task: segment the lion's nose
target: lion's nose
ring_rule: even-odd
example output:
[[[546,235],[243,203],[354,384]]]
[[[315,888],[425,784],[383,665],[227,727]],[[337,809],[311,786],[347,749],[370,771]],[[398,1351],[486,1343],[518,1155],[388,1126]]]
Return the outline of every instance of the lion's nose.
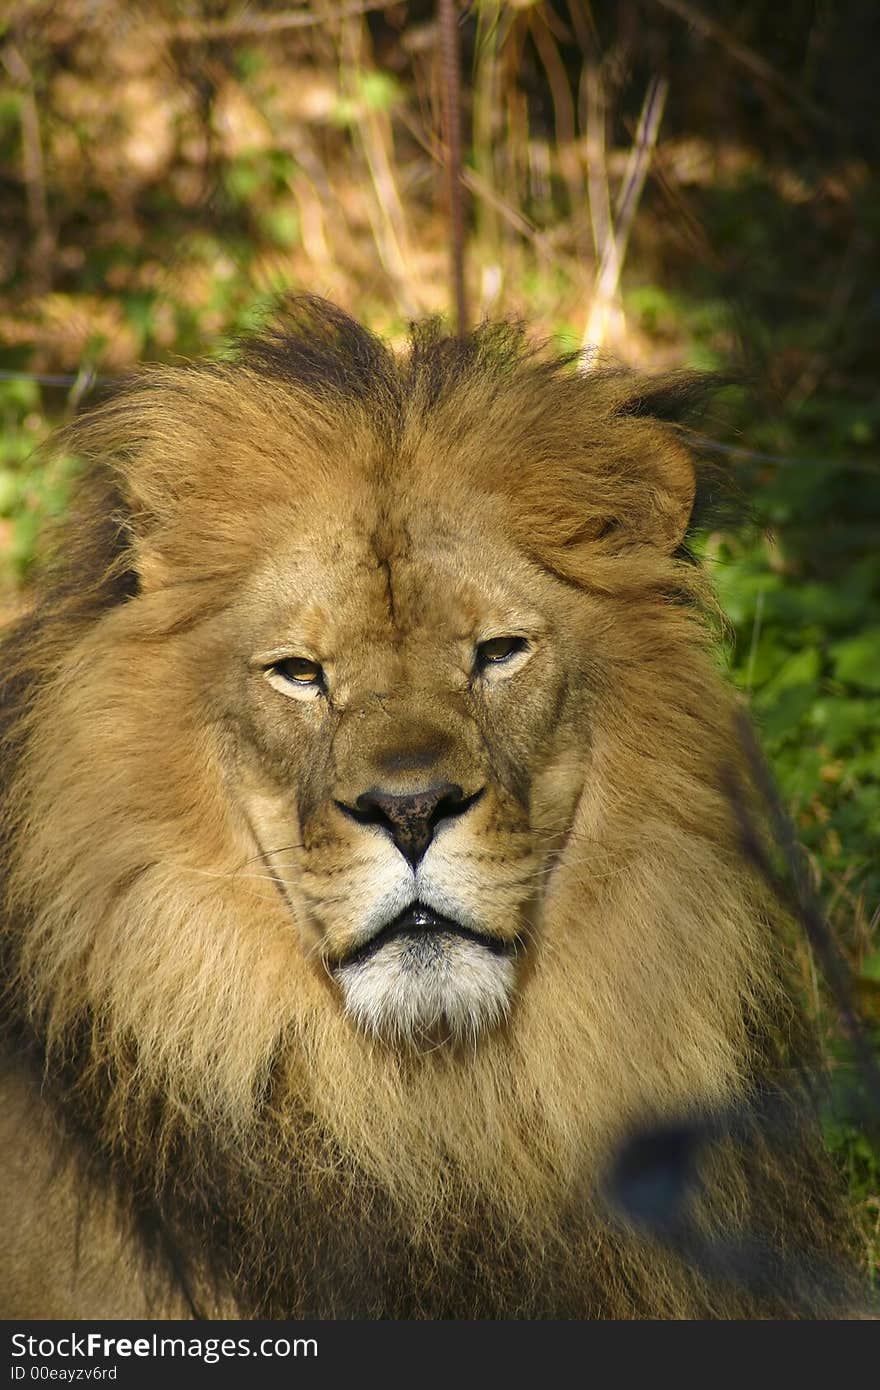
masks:
[[[370,790],[358,796],[353,807],[339,802],[340,807],[361,822],[375,824],[388,831],[395,845],[414,868],[426,851],[440,822],[462,814],[475,802],[481,793],[466,795],[458,784],[444,783],[416,793],[398,794],[375,790]]]

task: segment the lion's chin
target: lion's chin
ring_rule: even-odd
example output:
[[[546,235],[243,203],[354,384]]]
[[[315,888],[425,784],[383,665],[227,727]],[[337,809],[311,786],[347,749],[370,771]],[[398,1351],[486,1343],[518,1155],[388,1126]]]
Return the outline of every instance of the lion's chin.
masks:
[[[367,945],[336,965],[332,973],[341,989],[346,1011],[362,1031],[396,1044],[472,1040],[503,1021],[509,1009],[515,974],[512,949],[491,938],[482,936],[429,913],[410,911],[380,932]]]

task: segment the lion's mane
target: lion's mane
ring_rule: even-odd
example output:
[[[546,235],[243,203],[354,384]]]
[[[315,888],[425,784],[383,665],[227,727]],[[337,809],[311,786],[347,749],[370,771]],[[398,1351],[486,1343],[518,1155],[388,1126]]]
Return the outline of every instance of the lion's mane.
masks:
[[[675,447],[673,422],[699,387],[685,377],[645,385],[616,370],[582,377],[513,328],[486,328],[459,344],[429,327],[399,359],[338,311],[305,301],[234,361],[151,371],[67,431],[59,446],[84,462],[71,513],[38,584],[33,606],[2,646],[4,886],[1,918],[7,1049],[42,1088],[85,1207],[96,1190],[112,1192],[116,1218],[171,1288],[184,1288],[192,1307],[266,1316],[534,1317],[743,1315],[793,1310],[785,1296],[713,1279],[661,1245],[619,1226],[602,1208],[596,1188],[615,1145],[635,1126],[694,1111],[741,1110],[780,1085],[796,1015],[784,989],[778,911],[740,853],[728,788],[742,774],[730,698],[714,661],[702,573],[685,552],[633,544],[621,560],[607,516],[663,524],[663,499],[619,464],[607,423],[616,414],[645,455]],[[482,431],[512,427],[527,454],[533,420],[552,415],[562,435],[586,400],[593,420],[594,490],[579,497],[584,527],[597,538],[589,570],[565,576],[595,608],[605,658],[599,692],[604,738],[555,867],[552,909],[558,939],[536,945],[510,1021],[473,1048],[402,1052],[358,1036],[315,974],[298,963],[271,890],[229,858],[222,780],[206,721],[165,683],[170,648],[199,660],[199,623],[215,613],[254,549],[230,475],[269,512],[289,482],[269,432],[296,437],[303,469],[317,469],[334,431],[396,430],[414,403],[447,442],[437,468],[479,467]],[[694,1219],[703,1230],[761,1231],[789,1250],[834,1246],[835,1204],[819,1151],[809,1133],[781,1156],[744,1127],[712,1149]],[[575,564],[574,529],[559,541],[561,477],[551,474],[511,498],[529,545],[554,536],[556,568]],[[189,555],[197,528],[209,555],[203,577],[172,585],[132,628],[145,568],[157,561],[144,536],[165,536],[164,558]],[[230,476],[212,477],[203,460],[204,440],[225,434]],[[168,709],[144,747],[142,704]],[[453,482],[467,495],[469,472]]]

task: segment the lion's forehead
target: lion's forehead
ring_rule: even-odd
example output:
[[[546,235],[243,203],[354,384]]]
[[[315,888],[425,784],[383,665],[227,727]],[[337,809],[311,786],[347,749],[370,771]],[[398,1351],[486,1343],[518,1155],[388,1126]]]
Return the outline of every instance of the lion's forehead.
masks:
[[[342,505],[335,520],[288,544],[282,538],[247,589],[244,603],[262,629],[305,642],[316,657],[330,657],[332,644],[342,636],[365,653],[390,643],[400,653],[412,637],[424,648],[474,640],[510,623],[542,626],[546,621],[541,590],[552,587],[500,532],[488,533],[469,517],[438,516],[428,525],[423,517],[390,519],[379,512],[346,511]]]

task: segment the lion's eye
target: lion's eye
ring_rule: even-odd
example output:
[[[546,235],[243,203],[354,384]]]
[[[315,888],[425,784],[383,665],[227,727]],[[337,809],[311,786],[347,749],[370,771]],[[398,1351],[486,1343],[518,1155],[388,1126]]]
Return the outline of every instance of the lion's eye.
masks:
[[[489,666],[502,664],[515,655],[525,650],[528,644],[524,638],[515,636],[506,636],[490,639],[478,644],[476,651],[476,660],[478,668],[484,668]]]
[[[300,657],[288,657],[274,662],[265,669],[265,675],[270,684],[282,693],[302,698],[320,695],[325,689],[324,671],[319,664],[309,659]]]
[[[285,679],[303,685],[321,685],[323,681],[323,671],[319,664],[304,658],[295,657],[285,659],[274,664],[272,669]]]

